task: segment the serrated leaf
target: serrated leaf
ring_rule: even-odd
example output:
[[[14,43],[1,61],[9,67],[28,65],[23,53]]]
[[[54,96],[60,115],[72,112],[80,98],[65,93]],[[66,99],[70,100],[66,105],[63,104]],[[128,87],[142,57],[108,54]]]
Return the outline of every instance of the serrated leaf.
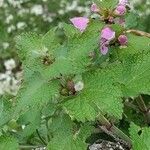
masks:
[[[12,137],[5,136],[1,136],[0,139],[0,149],[3,150],[19,150],[19,145],[16,139]]]
[[[110,75],[112,74],[110,73],[114,73],[108,70],[101,70],[91,73],[85,73],[83,77],[84,87],[83,91],[73,98],[73,100],[71,99],[65,102],[64,105],[70,115],[81,121],[85,121],[86,119],[90,120],[95,118],[97,113],[104,112],[102,113],[107,114],[112,117],[119,118],[117,119],[121,118],[123,110],[122,109],[123,106],[121,98],[121,92],[119,88],[113,84],[114,77]],[[100,111],[99,110],[96,114],[95,111],[95,107],[97,107]]]
[[[21,125],[25,125],[25,128],[22,130],[23,131],[18,133],[21,135],[21,138],[26,138],[32,135],[36,130],[37,129],[40,127],[41,119],[41,113],[39,108],[35,108],[31,109],[24,114],[20,116],[17,122]]]
[[[75,35],[79,35],[80,32],[72,25],[64,23],[63,22],[63,27],[65,35],[69,38],[73,38]]]
[[[38,74],[34,74],[33,78],[32,78],[29,80],[24,82],[23,86],[20,90],[18,95],[17,96],[17,105],[15,111],[15,116],[20,113],[28,110],[32,108],[36,108],[38,107],[40,109],[50,101],[51,101],[56,97],[59,95],[59,85],[58,81],[54,80],[49,82],[45,80],[37,73]]]
[[[25,78],[29,77],[35,72],[39,72],[44,78],[48,80],[64,75],[76,74],[81,73],[85,71],[85,69],[88,69],[88,66],[91,61],[90,57],[88,56],[90,52],[95,50],[99,45],[99,33],[103,26],[103,24],[98,21],[91,21],[91,22],[88,27],[86,32],[80,35],[81,36],[77,35],[68,43],[62,46],[59,46],[59,44],[55,44],[53,38],[54,34],[51,30],[43,37],[33,34],[26,34],[18,37],[17,40],[17,44],[20,49],[20,52],[21,58],[23,62],[23,67],[25,71]],[[52,33],[52,38],[51,35],[51,31]],[[60,52],[60,54],[57,53]]]
[[[130,12],[125,19],[126,25],[127,28],[132,29],[137,27],[138,23],[139,16],[136,14],[132,12]]]
[[[132,140],[132,144],[133,150],[150,150],[150,128],[147,127],[141,128],[133,123],[131,123],[130,130],[130,136]]]
[[[87,149],[87,144],[85,142],[85,136],[86,136],[90,135],[88,134],[81,133],[81,136],[80,133],[82,131],[73,132],[73,124],[71,120],[67,115],[64,115],[60,117],[54,119],[51,126],[51,130],[54,134],[54,135],[53,139],[49,142],[47,149],[48,147],[48,150],[59,150],[57,149],[66,150],[83,150]],[[62,142],[57,142],[60,141]]]
[[[122,69],[120,71],[122,70],[120,78],[118,81],[121,85],[121,86],[124,96],[128,96],[135,97],[139,95],[137,94],[150,94],[150,75],[149,77],[150,72],[150,68],[149,63],[150,65],[149,55],[144,55],[140,54],[142,55],[137,55],[137,57],[133,56],[134,57],[129,57],[128,61],[126,58],[126,63],[125,61],[122,65]]]
[[[143,37],[132,34],[128,33],[130,34],[127,34],[128,39],[128,43],[126,47],[122,48],[115,48],[115,52],[117,52],[117,58],[121,60],[122,61],[129,57],[131,57],[131,55],[142,55],[148,53],[150,50],[150,39],[146,37]]]

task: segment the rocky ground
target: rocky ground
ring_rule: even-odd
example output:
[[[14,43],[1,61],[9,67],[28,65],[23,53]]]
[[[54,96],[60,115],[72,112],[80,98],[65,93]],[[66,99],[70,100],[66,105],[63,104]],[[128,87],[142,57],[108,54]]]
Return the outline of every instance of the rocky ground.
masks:
[[[97,142],[90,146],[89,145],[89,150],[131,150],[124,145],[124,144],[117,142],[112,142],[104,140],[101,140]]]

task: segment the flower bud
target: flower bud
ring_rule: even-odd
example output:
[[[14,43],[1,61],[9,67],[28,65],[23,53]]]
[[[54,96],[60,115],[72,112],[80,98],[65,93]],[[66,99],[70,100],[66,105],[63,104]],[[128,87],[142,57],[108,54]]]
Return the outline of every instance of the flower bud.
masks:
[[[99,8],[98,7],[94,2],[91,6],[91,11],[94,12],[99,12]]]
[[[108,52],[108,47],[106,45],[102,45],[100,48],[100,50],[102,55],[106,55]]]
[[[128,43],[128,39],[127,36],[123,35],[120,35],[118,38],[118,40],[121,46],[123,46],[127,44]]]
[[[117,15],[121,16],[124,15],[126,12],[126,6],[122,5],[118,5],[114,12],[116,16]]]
[[[76,83],[74,87],[76,92],[78,92],[82,90],[83,90],[84,87],[84,83],[80,81],[77,83]]]

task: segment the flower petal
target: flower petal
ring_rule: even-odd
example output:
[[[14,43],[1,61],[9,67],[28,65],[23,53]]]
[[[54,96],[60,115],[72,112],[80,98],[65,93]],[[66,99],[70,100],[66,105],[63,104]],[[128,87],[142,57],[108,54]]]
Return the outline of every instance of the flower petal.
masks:
[[[74,26],[82,32],[85,30],[89,22],[89,19],[85,17],[75,17],[71,19],[70,20]]]
[[[108,27],[107,27],[103,29],[101,33],[101,38],[103,38],[109,41],[113,40],[115,37],[115,32]]]
[[[106,55],[108,51],[108,47],[104,45],[102,46],[101,47],[101,51],[102,55]]]
[[[99,12],[99,8],[98,7],[94,2],[91,6],[91,11],[94,12]]]
[[[128,4],[128,0],[119,0],[119,5],[123,5],[126,6]]]

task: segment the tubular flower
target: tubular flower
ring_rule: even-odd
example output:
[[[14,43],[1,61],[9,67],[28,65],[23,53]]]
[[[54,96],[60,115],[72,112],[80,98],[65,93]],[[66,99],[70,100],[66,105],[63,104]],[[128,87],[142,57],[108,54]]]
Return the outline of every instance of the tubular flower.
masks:
[[[114,12],[116,15],[120,15],[121,16],[125,14],[126,12],[126,6],[124,5],[118,5]]]
[[[126,6],[128,4],[128,0],[119,0],[119,5],[123,5]]]
[[[101,32],[100,48],[102,54],[105,55],[106,55],[109,49],[108,48],[111,40],[112,41],[115,37],[115,32],[108,27],[104,28]]]
[[[99,8],[98,7],[94,2],[91,6],[91,11],[94,12],[99,12]]]
[[[82,32],[84,32],[88,25],[89,21],[89,19],[85,17],[75,17],[71,19],[70,20],[74,26]]]

